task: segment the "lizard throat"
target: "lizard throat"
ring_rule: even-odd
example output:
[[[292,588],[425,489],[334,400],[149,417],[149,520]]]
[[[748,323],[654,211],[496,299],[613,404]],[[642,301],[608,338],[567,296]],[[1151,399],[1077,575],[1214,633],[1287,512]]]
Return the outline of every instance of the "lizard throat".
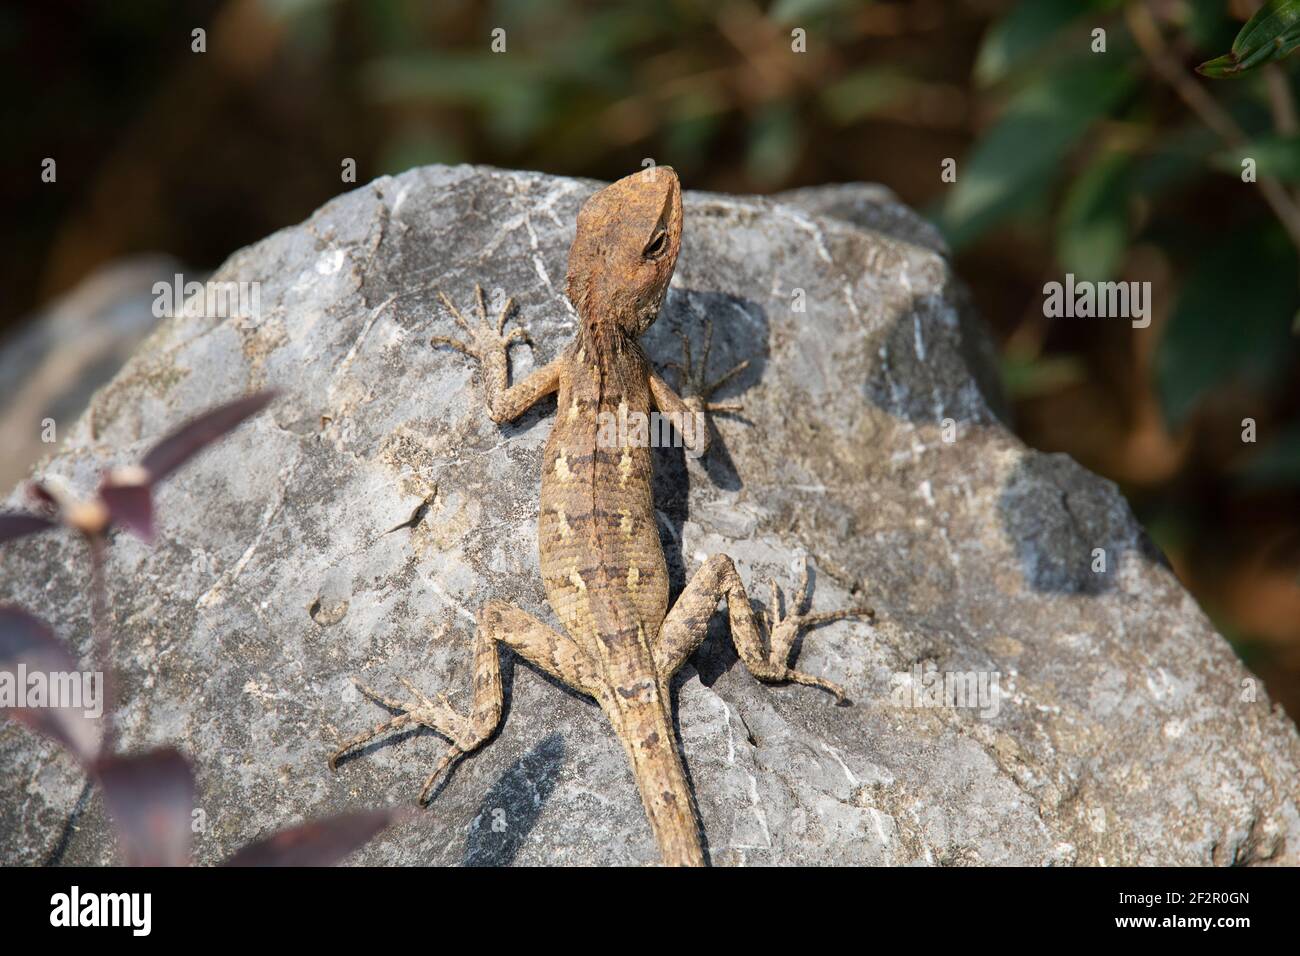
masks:
[[[635,336],[629,332],[617,321],[592,317],[582,319],[574,344],[579,348],[585,348],[589,354],[598,360],[620,355],[629,351],[640,352],[640,347]]]

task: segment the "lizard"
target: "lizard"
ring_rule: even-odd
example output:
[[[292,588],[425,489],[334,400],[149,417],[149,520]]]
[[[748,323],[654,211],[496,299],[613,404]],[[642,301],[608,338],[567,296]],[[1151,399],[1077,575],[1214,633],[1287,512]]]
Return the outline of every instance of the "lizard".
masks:
[[[625,749],[663,864],[704,865],[700,832],[671,716],[670,680],[704,640],[711,616],[725,598],[733,643],[748,670],[759,680],[815,685],[848,702],[841,686],[788,666],[794,641],[802,629],[838,619],[875,614],[867,607],[807,613],[808,564],[790,608],[782,611],[780,592],[773,580],[770,609],[763,615],[768,645],[732,558],[715,554],[698,568],[669,610],[669,578],[653,509],[651,451],[625,434],[613,442],[597,428],[602,415],[658,412],[676,422],[701,421],[708,412],[737,408],[708,401],[714,391],[748,363],[707,384],[707,352],[692,370],[688,338],[683,334],[684,364],[678,367],[684,398],[651,368],[638,340],[657,318],[681,248],[683,218],[680,179],[669,166],[653,166],[614,182],[586,199],[579,212],[568,264],[566,292],[580,320],[574,337],[556,359],[509,385],[509,348],[528,336],[522,327],[505,330],[513,300],[490,322],[481,287],[477,287],[478,322],[469,322],[441,290],[438,295],[467,338],[433,337],[430,344],[460,351],[481,365],[488,415],[497,425],[516,418],[545,396],[558,392],[556,418],[543,453],[537,545],[545,592],[565,632],[498,599],[480,608],[473,648],[473,696],[468,714],[456,711],[442,693],[432,699],[403,677],[409,700],[386,697],[354,679],[364,694],[397,715],[344,742],[328,760],[334,770],[340,757],[390,731],[423,724],[451,743],[425,782],[417,802],[426,804],[442,771],[486,742],[497,730],[504,704],[497,645],[504,644],[527,661],[598,703]],[[685,429],[694,456],[706,452],[710,433],[705,426]]]

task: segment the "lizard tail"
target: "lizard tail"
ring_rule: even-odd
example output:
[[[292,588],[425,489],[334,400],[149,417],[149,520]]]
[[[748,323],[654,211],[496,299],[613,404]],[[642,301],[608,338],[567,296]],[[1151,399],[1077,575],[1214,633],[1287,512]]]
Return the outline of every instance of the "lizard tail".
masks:
[[[679,755],[675,735],[665,699],[656,694],[652,700],[620,701],[609,708],[607,713],[625,747],[653,834],[660,850],[662,864],[670,866],[704,866],[704,858],[694,804]]]

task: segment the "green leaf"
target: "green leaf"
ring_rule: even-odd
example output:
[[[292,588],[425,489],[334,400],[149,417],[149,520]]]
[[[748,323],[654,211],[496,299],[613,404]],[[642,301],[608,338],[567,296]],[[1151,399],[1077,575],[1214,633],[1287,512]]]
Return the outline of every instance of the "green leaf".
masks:
[[[1247,381],[1256,389],[1273,387],[1297,348],[1288,328],[1297,306],[1297,264],[1294,250],[1278,227],[1257,228],[1244,232],[1221,236],[1205,248],[1183,289],[1157,349],[1155,368],[1156,384],[1168,422],[1177,427],[1200,400],[1209,390],[1232,381]]]
[[[974,66],[974,76],[979,85],[990,85],[1002,79],[1016,67],[1022,65],[1044,46],[1050,38],[1085,12],[1088,6],[1075,0],[1024,0],[985,32]]]
[[[1256,176],[1271,176],[1280,180],[1291,182],[1300,181],[1300,136],[1286,137],[1263,137],[1245,145],[1220,151],[1211,158],[1212,166],[1240,177],[1243,159],[1250,158],[1256,162]]]
[[[1229,78],[1239,74],[1243,71],[1236,54],[1225,54],[1202,63],[1195,68],[1197,73],[1212,79],[1218,79]]]
[[[1092,57],[1062,64],[1036,82],[1031,82],[1011,100],[998,123],[978,141],[972,153],[958,164],[957,179],[937,219],[954,249],[969,243],[981,233],[1034,200],[1062,171],[1062,160],[1093,123],[1121,99],[1134,84],[1130,70],[1116,66],[1103,57]]]
[[[1285,57],[1300,47],[1300,0],[1269,0],[1250,19],[1238,34],[1232,45],[1231,52],[1203,63],[1196,68],[1198,72],[1210,78],[1239,77],[1265,64]]]
[[[1129,215],[1128,204],[1131,182],[1131,161],[1125,154],[1111,153],[1094,162],[1069,188],[1063,200],[1057,232],[1057,258],[1064,271],[1074,273],[1078,279],[1097,282],[1110,280],[1117,272],[1129,241]]]

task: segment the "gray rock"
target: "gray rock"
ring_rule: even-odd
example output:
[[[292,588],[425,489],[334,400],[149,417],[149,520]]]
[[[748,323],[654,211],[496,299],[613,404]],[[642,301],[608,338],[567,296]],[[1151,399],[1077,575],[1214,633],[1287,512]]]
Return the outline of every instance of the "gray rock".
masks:
[[[759,598],[770,575],[790,586],[801,554],[814,557],[817,609],[867,597],[879,611],[878,623],[838,622],[804,638],[800,665],[846,685],[856,704],[843,709],[811,687],[759,685],[735,659],[722,618],[676,685],[684,753],[714,864],[877,863],[1154,864],[1300,862],[1296,785],[1300,740],[1147,542],[1117,489],[1066,459],[1027,450],[998,419],[987,344],[930,229],[872,187],[841,186],[775,200],[688,194],[684,249],[664,312],[645,343],[658,362],[678,357],[677,333],[713,320],[716,371],[749,357],[752,367],[725,391],[745,401],[744,419],[720,418],[721,443],[701,463],[661,450],[656,494],[677,585],[704,554],[729,552]],[[466,703],[474,611],[488,598],[506,598],[550,620],[534,556],[539,458],[554,402],[501,429],[481,410],[475,369],[459,354],[426,346],[428,336],[455,334],[435,289],[468,306],[478,280],[495,300],[512,293],[538,347],[514,350],[519,375],[558,353],[574,327],[562,284],[577,208],[596,183],[472,167],[425,167],[332,200],[308,221],[233,255],[216,278],[261,282],[261,318],[167,319],[95,401],[67,445],[43,470],[85,490],[105,463],[127,461],[167,429],[211,404],[272,383],[287,395],[165,485],[157,546],[116,536],[110,570],[128,749],[173,742],[194,758],[207,828],[195,838],[197,860],[211,863],[270,830],[343,809],[411,801],[443,747],[427,730],[373,746],[331,775],[324,759],[338,740],[380,720],[384,712],[349,689],[351,675],[396,692],[400,675]],[[365,863],[644,863],[657,856],[623,753],[595,705],[508,657],[506,717],[497,739],[460,765],[420,820],[388,833],[352,858]],[[69,758],[8,723],[0,727],[0,855],[7,862],[105,863],[114,857],[101,803]],[[8,545],[0,556],[4,597],[28,606],[87,651],[86,557],[77,541],[49,535]],[[925,667],[995,679],[999,696],[976,706],[917,706],[903,678]],[[428,503],[415,526],[392,530]]]

